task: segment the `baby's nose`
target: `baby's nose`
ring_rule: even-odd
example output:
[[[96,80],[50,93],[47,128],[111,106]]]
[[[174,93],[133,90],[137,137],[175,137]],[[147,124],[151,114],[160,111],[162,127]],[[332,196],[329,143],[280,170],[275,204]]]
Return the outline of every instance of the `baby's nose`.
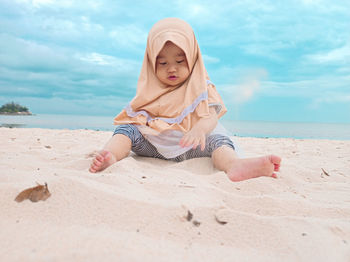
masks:
[[[170,67],[169,65],[168,72],[175,72],[176,70],[176,66],[172,65]]]

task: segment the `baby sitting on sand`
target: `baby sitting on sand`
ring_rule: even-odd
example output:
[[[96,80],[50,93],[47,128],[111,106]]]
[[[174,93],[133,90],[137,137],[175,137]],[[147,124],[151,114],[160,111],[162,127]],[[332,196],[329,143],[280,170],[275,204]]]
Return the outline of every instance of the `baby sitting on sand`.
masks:
[[[215,167],[225,172],[231,181],[239,181],[262,176],[277,178],[275,171],[279,171],[281,158],[275,155],[271,155],[255,158],[239,159],[235,151],[235,146],[227,134],[219,128],[218,120],[227,110],[213,83],[209,80],[198,44],[191,26],[184,21],[176,18],[166,18],[156,23],[149,32],[148,40],[142,68],[138,82],[136,95],[121,113],[115,118],[114,123],[118,125],[112,137],[94,159],[89,170],[93,173],[101,171],[118,161],[128,156],[131,151],[141,156],[177,161],[200,157],[211,157]]]

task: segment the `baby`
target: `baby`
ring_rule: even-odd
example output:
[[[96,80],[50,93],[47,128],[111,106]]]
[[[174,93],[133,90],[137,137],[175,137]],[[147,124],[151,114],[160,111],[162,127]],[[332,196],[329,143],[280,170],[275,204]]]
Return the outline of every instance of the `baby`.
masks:
[[[281,158],[274,155],[269,155],[261,157],[241,159],[237,157],[234,144],[217,121],[227,110],[213,83],[209,80],[198,44],[191,26],[184,21],[176,18],[166,18],[156,23],[149,32],[145,55],[138,83],[136,96],[114,120],[117,127],[113,135],[101,151],[97,154],[92,163],[89,170],[93,173],[101,171],[128,156],[131,151],[141,156],[177,161],[200,157],[211,157],[214,165],[218,169],[225,172],[230,180],[239,181],[262,176],[277,178],[275,171],[279,171]]]

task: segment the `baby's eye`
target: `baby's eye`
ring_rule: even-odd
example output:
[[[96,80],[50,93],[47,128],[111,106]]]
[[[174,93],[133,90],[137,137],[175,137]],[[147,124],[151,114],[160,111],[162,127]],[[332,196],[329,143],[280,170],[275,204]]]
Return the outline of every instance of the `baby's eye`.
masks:
[[[160,65],[166,65],[168,63],[164,62],[159,62]]]
[[[175,61],[180,64],[181,63],[185,61],[183,60],[179,60],[181,61]]]

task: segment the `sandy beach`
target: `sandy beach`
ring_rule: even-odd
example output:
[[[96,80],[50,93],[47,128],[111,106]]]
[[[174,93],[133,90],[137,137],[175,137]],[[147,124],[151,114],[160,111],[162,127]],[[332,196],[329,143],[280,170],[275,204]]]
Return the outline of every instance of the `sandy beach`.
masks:
[[[278,180],[264,177],[236,183],[229,181],[225,174],[213,168],[209,158],[193,159],[179,163],[139,157],[133,154],[102,172],[97,174],[88,173],[88,168],[95,152],[102,147],[112,133],[108,132],[87,130],[65,130],[0,128],[0,160],[1,166],[0,189],[0,261],[270,261],[350,261],[350,141],[244,138],[234,137],[243,149],[246,157],[258,156],[273,153],[281,156],[283,160]],[[35,186],[37,182],[41,184],[47,183],[51,196],[46,201],[32,202],[28,200],[18,203],[13,199],[24,189]]]

